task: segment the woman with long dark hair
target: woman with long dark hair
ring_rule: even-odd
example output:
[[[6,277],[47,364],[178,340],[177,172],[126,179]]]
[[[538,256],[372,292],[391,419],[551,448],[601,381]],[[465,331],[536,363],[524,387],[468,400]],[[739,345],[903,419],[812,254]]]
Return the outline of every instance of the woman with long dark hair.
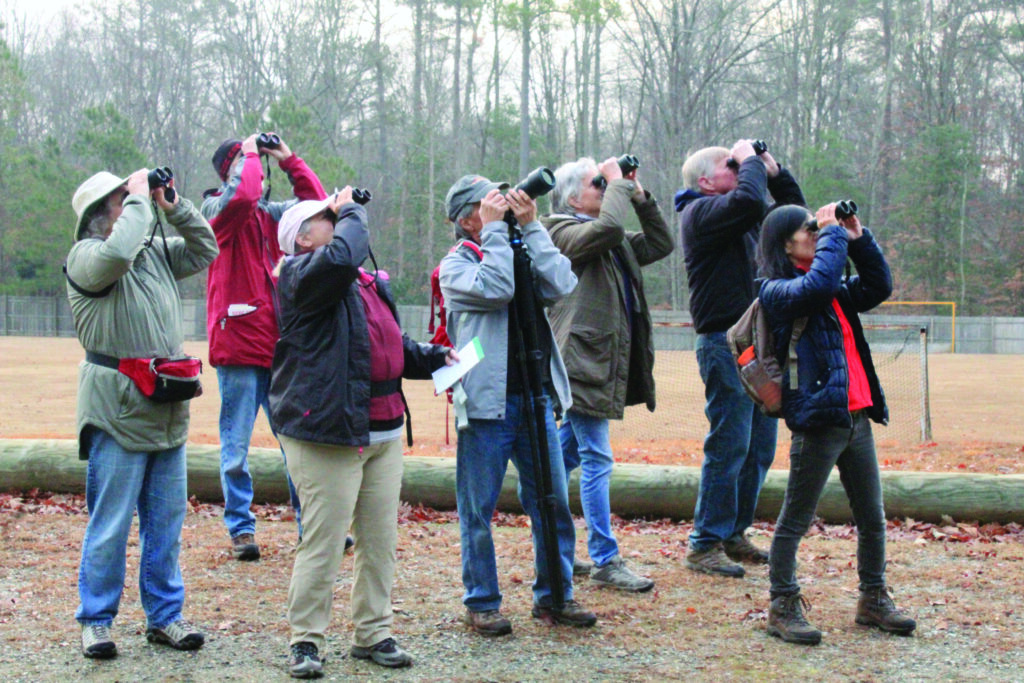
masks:
[[[796,347],[795,385],[787,378],[783,383],[783,415],[792,433],[789,479],[770,552],[770,606],[767,632],[788,642],[814,645],[821,641],[821,632],[807,622],[802,612],[805,602],[795,577],[797,547],[810,525],[832,466],[837,467],[852,510],[858,534],[857,563],[860,593],[855,622],[906,636],[916,628],[916,622],[895,607],[885,583],[885,516],[871,421],[887,424],[888,412],[858,314],[870,310],[890,296],[893,287],[889,267],[871,232],[861,225],[856,215],[837,221],[834,203],[812,214],[805,207],[790,205],[777,208],[763,220],[758,252],[761,304],[770,322],[780,366],[787,360],[794,321],[808,319]],[[857,274],[844,279],[847,258],[853,261]]]

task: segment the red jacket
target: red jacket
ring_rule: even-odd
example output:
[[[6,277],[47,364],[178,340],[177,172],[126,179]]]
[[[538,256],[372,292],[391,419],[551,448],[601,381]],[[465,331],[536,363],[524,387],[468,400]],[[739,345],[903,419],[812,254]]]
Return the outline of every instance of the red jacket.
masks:
[[[290,178],[296,198],[285,202],[268,202],[262,199],[263,168],[257,153],[246,154],[240,174],[232,175],[218,191],[205,199],[202,209],[216,236],[220,253],[208,270],[207,329],[210,362],[212,366],[233,365],[271,367],[278,331],[274,291],[277,284],[271,272],[282,255],[278,243],[277,226],[282,213],[300,200],[321,200],[327,196],[318,178],[300,157],[294,155],[280,162],[280,167]]]

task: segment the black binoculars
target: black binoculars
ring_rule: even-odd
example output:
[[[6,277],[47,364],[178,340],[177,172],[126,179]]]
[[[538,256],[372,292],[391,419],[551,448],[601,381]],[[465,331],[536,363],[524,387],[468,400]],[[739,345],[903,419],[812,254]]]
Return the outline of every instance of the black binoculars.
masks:
[[[281,145],[281,139],[276,133],[260,133],[256,139],[256,145],[258,149],[279,149]]]
[[[554,176],[551,170],[545,167],[538,167],[528,174],[528,176],[516,185],[515,189],[525,192],[531,199],[535,199],[548,193],[554,188],[555,182]]]
[[[761,155],[768,151],[768,146],[766,142],[762,140],[754,140],[751,144],[756,155],[760,156]]]
[[[624,154],[616,160],[623,176],[627,175],[638,169],[640,163],[637,156],[630,154]],[[607,189],[607,181],[602,175],[598,174],[592,179],[591,184],[598,189],[603,190]]]
[[[354,188],[352,191],[352,199],[356,204],[364,205],[368,203],[372,198],[371,190],[359,188]]]
[[[161,187],[165,188],[164,191],[164,197],[169,202],[173,202],[176,195],[175,190],[169,186],[173,178],[173,172],[169,166],[155,168],[149,171],[147,175],[148,185],[151,191]]]
[[[835,207],[835,215],[837,219],[842,220],[847,219],[857,214],[858,208],[856,202],[852,200],[840,200]]]

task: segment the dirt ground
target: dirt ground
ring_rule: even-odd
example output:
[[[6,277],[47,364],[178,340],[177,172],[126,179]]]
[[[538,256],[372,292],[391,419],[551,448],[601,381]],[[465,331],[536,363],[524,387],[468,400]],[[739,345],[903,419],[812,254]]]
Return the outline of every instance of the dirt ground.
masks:
[[[394,593],[395,637],[417,660],[411,670],[389,671],[349,658],[351,557],[346,558],[337,580],[325,680],[468,681],[776,681],[1020,681],[1024,659],[1024,530],[1020,524],[978,526],[969,522],[935,524],[893,519],[888,529],[887,576],[897,601],[919,621],[913,638],[892,637],[853,623],[857,591],[855,530],[848,526],[816,525],[801,546],[799,574],[811,621],[825,632],[822,645],[812,648],[788,645],[766,635],[767,571],[753,566],[743,579],[710,578],[684,568],[689,522],[615,520],[615,532],[627,562],[657,583],[654,591],[641,595],[622,594],[577,580],[574,597],[599,615],[594,629],[549,628],[530,618],[532,558],[527,519],[505,514],[496,516],[495,539],[504,610],[515,626],[512,637],[485,641],[462,626],[458,525],[454,513],[403,507],[399,521],[399,562]],[[109,662],[84,660],[73,614],[77,601],[76,574],[86,517],[82,497],[34,492],[4,492],[0,483],[0,681],[287,681],[288,628],[284,613],[297,529],[288,508],[258,506],[258,537],[264,556],[257,564],[232,561],[218,506],[193,501],[183,531],[181,563],[187,589],[186,616],[207,631],[207,645],[197,653],[179,653],[146,643],[144,617],[137,598],[138,541],[130,540],[125,591],[114,632],[121,656]],[[931,357],[933,442],[888,440],[877,430],[883,468],[1020,474],[1024,437],[1019,426],[1024,370],[1023,357],[938,355]],[[75,340],[0,337],[0,438],[74,438],[75,367],[82,354]],[[614,432],[618,461],[698,465],[701,428],[699,378],[688,380],[660,376],[659,424],[633,412]],[[445,405],[424,382],[407,384],[417,440],[415,455],[454,455],[453,446],[445,444]],[[192,441],[217,443],[216,373],[207,369],[205,395],[193,402]],[[751,532],[755,543],[767,548],[774,528],[770,522],[758,521]],[[260,417],[255,443],[273,446],[267,423]],[[677,436],[686,413],[696,413],[692,437]],[[584,520],[577,519],[577,554],[586,556]],[[189,345],[192,354],[205,356],[205,343]],[[775,468],[788,466],[781,447]]]

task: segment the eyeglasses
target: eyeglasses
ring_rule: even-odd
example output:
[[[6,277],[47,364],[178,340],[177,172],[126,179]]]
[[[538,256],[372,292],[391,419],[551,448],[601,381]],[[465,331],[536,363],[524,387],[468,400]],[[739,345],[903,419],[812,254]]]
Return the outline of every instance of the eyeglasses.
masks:
[[[809,220],[800,227],[804,228],[809,233],[816,233],[820,230],[816,219],[812,218]]]

